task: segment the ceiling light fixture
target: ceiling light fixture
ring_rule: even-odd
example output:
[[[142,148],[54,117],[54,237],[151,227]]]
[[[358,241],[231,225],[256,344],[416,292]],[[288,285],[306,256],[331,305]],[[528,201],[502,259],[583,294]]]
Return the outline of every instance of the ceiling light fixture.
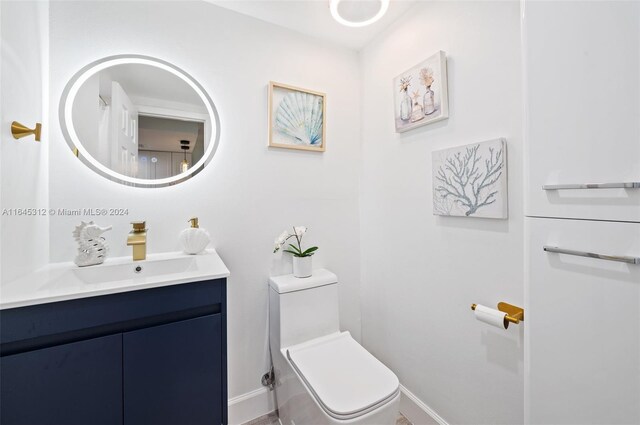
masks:
[[[189,162],[187,161],[187,157],[186,155],[189,148],[190,141],[186,140],[181,140],[180,142],[181,146],[180,146],[184,153],[184,158],[180,165],[181,171],[181,173],[184,173],[188,171],[189,166]]]
[[[340,15],[339,6],[344,0],[330,0],[330,11],[334,19],[340,23],[346,26],[355,27],[363,27],[371,24],[379,20],[387,11],[389,6],[390,0],[379,0],[380,5],[379,9],[375,15],[370,18],[364,20],[358,21],[349,20]],[[349,2],[353,2],[353,0],[348,0]]]

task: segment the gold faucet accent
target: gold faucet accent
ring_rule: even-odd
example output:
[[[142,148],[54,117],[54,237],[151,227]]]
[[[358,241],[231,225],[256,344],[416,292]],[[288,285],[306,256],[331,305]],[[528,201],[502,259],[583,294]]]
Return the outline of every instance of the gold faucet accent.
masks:
[[[133,226],[133,230],[129,234],[127,240],[127,246],[133,246],[133,261],[144,260],[146,259],[146,233],[147,235],[146,222],[144,221],[136,221],[131,223]]]

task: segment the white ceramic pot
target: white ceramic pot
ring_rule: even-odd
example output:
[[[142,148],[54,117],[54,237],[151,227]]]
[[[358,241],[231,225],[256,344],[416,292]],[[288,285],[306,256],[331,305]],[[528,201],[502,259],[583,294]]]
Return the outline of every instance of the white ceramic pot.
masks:
[[[300,278],[304,278],[312,276],[312,256],[303,257],[299,257],[293,256],[293,273],[295,277]]]

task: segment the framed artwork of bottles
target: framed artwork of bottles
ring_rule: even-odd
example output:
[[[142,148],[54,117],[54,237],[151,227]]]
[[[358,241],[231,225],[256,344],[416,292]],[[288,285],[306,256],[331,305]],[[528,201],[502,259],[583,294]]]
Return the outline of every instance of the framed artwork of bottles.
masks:
[[[448,118],[448,101],[446,55],[442,50],[438,52],[398,76],[394,80],[394,86],[395,94],[394,98],[395,126],[396,132],[404,132],[421,126]]]

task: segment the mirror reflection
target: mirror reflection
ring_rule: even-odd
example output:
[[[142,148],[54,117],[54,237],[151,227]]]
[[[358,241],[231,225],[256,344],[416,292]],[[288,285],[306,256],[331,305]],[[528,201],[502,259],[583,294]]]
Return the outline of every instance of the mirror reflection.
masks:
[[[126,63],[108,67],[92,74],[81,83],[72,101],[72,122],[77,138],[90,156],[96,161],[114,172],[127,177],[152,180],[170,178],[187,172],[204,156],[211,138],[212,122],[202,98],[191,85],[174,73],[155,66],[138,63]]]

